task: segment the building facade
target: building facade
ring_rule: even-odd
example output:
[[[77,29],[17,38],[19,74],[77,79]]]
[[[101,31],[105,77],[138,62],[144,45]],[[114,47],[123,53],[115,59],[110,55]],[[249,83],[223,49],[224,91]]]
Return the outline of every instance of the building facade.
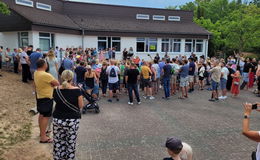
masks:
[[[10,48],[17,48],[23,46],[33,45],[36,48],[41,48],[44,52],[56,46],[63,48],[72,48],[76,47],[104,49],[114,47],[116,51],[117,58],[121,58],[123,49],[132,47],[135,54],[144,59],[148,59],[147,54],[154,55],[158,52],[162,57],[166,52],[172,57],[178,55],[189,55],[193,52],[198,55],[203,55],[207,56],[208,50],[208,41],[210,37],[210,33],[206,30],[193,22],[193,13],[189,11],[159,9],[135,7],[122,6],[98,4],[75,2],[59,0],[2,0],[9,5],[11,11],[11,15],[0,15],[0,45]]]

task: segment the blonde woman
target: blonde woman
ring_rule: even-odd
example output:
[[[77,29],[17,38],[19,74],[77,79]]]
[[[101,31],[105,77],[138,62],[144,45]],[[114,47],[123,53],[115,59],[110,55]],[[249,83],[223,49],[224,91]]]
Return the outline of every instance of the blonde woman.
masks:
[[[85,78],[86,88],[86,92],[89,94],[91,94],[92,89],[93,90],[95,84],[95,80],[96,81],[98,80],[96,75],[94,71],[92,69],[90,65],[89,65],[87,66],[86,67],[87,71],[85,73]]]
[[[58,79],[58,62],[56,57],[55,56],[55,52],[52,50],[50,50],[47,55],[46,62],[47,60],[49,68],[48,72],[56,79]]]
[[[61,80],[62,78],[62,85],[56,88],[54,92],[54,100],[56,103],[55,110],[53,114],[53,157],[54,160],[63,160],[68,159],[72,160],[75,158],[76,146],[77,132],[79,128],[79,124],[81,116],[80,109],[84,108],[83,107],[83,97],[81,94],[81,90],[77,87],[73,87],[72,83],[74,76],[73,72],[69,70],[62,71]]]

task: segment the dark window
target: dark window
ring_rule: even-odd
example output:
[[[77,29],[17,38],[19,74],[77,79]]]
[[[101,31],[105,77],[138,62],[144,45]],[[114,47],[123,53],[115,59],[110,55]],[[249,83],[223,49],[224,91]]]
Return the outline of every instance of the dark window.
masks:
[[[144,52],[145,50],[145,42],[137,42],[137,52]]]

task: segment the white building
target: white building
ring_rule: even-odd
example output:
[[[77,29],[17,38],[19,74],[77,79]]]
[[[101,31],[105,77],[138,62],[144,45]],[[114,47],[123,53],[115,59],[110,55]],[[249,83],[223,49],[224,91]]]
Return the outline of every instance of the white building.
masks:
[[[123,49],[132,47],[136,55],[141,58],[148,59],[148,53],[153,57],[157,52],[162,56],[167,52],[172,57],[178,55],[189,55],[193,52],[197,55],[203,55],[207,56],[210,33],[193,22],[193,13],[189,11],[173,10],[135,7],[73,2],[60,0],[2,0],[8,4],[11,10],[11,15],[0,15],[0,45],[9,48],[17,48],[23,46],[33,45],[36,48],[41,48],[44,52],[56,46],[63,48],[70,48],[77,47],[101,49],[115,47],[117,54],[117,58],[121,58]]]

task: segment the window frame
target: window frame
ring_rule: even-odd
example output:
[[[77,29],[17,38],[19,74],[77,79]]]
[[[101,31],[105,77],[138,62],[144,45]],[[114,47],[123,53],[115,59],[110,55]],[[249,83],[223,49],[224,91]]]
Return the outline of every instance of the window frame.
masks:
[[[39,32],[39,45],[40,47],[40,43],[41,39],[43,39],[47,40],[45,39],[49,40],[49,51],[52,47],[53,49],[55,45],[54,42],[55,44],[55,34],[46,32]],[[40,34],[49,34],[48,38],[47,36],[40,36]],[[47,51],[42,48],[41,49],[43,51]]]
[[[185,53],[189,53],[193,52],[193,39],[185,39],[184,50]],[[191,46],[190,51],[186,51],[186,44],[191,44]],[[190,40],[190,42],[186,41],[189,40]]]
[[[15,2],[17,5],[21,5],[29,7],[34,7],[34,2],[30,0],[15,0]],[[27,2],[29,3],[18,2],[21,1]],[[30,3],[32,4],[27,4]]]
[[[52,6],[50,5],[38,2],[36,2],[36,8],[39,9],[48,11],[52,11]],[[39,6],[40,5],[44,6],[49,7],[49,8],[50,9],[46,8]]]
[[[164,15],[153,15],[153,20],[161,21],[165,21],[165,19],[166,19]]]
[[[19,47],[24,47],[29,45],[29,32],[18,32],[18,43]],[[25,42],[22,40],[27,40],[27,44],[22,43]],[[28,35],[23,35],[25,33]]]
[[[149,52],[153,53],[158,51],[158,38],[152,37],[147,37],[149,38],[145,37],[147,38],[141,37],[137,37],[136,40],[136,52],[139,53],[147,53],[145,52],[151,53]],[[144,43],[144,51],[138,51],[137,43]],[[150,45],[151,47],[151,43],[155,43],[156,42],[155,48],[154,52],[152,49],[151,51]]]
[[[198,53],[203,53],[204,44],[204,40],[202,39],[196,39],[195,42],[195,52]],[[201,51],[197,51],[197,46],[198,44],[203,46],[201,46]]]
[[[148,14],[136,14],[136,19],[139,20],[149,20],[150,19],[150,15]],[[146,17],[146,18],[145,19],[145,17]]]
[[[181,39],[175,38],[173,39],[172,40],[172,44],[171,42],[172,46],[171,51],[174,53],[180,53],[181,51],[182,43]],[[179,44],[180,45],[179,50],[180,51],[175,52],[177,51],[174,51],[175,44]],[[177,40],[178,40],[178,41],[177,42]]]
[[[106,44],[105,48],[103,49],[112,48],[116,48],[115,52],[116,51],[117,52],[121,52],[121,37],[112,36],[108,36],[104,37],[103,35],[103,37],[99,36],[97,42],[97,46],[98,50],[100,50],[99,46],[99,42],[105,42]],[[119,43],[119,47],[115,47],[113,44],[115,43]]]
[[[181,21],[181,17],[179,16],[168,16],[168,21],[177,21],[175,22]]]

